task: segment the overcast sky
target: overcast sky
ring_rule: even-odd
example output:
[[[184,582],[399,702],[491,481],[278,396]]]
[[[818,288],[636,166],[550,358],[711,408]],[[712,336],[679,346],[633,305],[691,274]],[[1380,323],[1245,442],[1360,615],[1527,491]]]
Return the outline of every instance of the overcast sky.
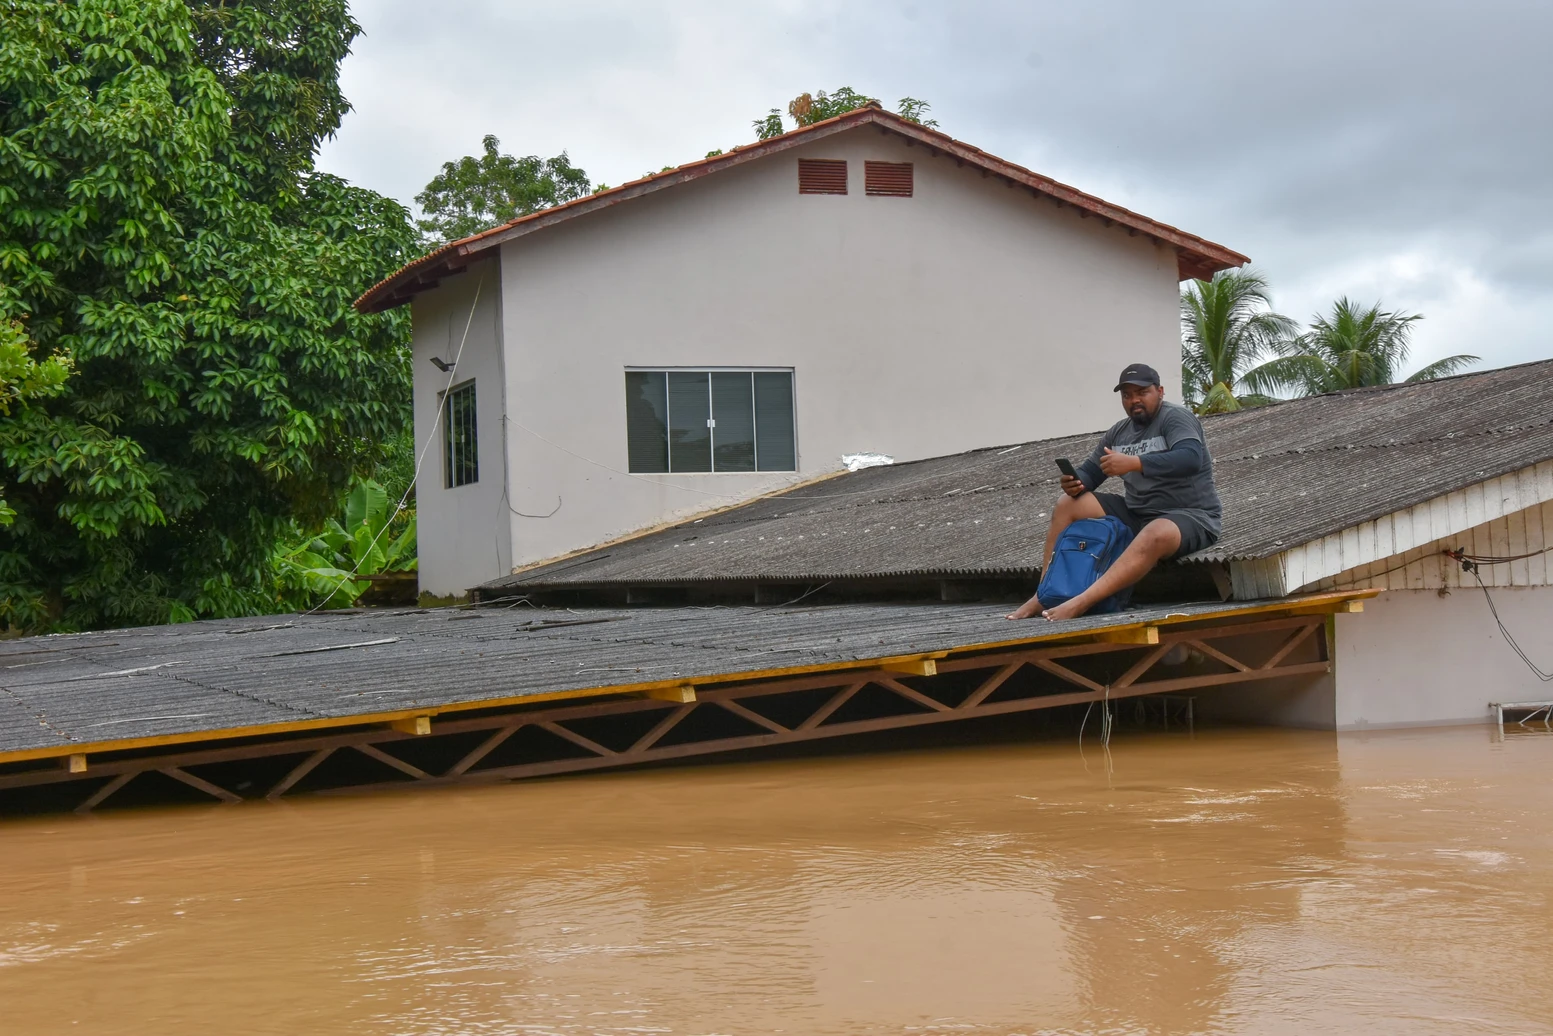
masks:
[[[508,153],[552,155],[563,150],[596,181],[614,183],[753,139],[752,120],[801,92],[849,86],[893,104],[903,94],[929,100],[944,132],[1022,165],[1249,255],[1271,281],[1278,310],[1305,321],[1339,294],[1423,314],[1411,367],[1456,352],[1476,353],[1488,367],[1553,356],[1553,3],[1545,0],[1198,2],[808,2],[594,0],[576,7],[509,0],[356,0],[353,13],[365,29],[342,73],[353,111],[321,155],[321,168],[409,203],[444,161],[477,152],[482,135],[494,132]]]

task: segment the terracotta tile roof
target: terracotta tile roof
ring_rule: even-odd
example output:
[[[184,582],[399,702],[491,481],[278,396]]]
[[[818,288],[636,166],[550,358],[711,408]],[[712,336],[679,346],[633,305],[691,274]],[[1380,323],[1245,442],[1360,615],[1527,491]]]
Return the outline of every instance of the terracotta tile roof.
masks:
[[[450,243],[402,267],[363,293],[354,303],[361,312],[377,312],[398,306],[503,242],[567,220],[844,131],[871,124],[929,148],[936,155],[940,153],[1081,210],[1084,215],[1093,215],[1176,247],[1180,278],[1209,277],[1216,271],[1245,264],[1249,258],[1230,249],[1110,203],[876,107],[865,107],[770,139],[740,146],[723,154],[698,160],[557,206],[517,218],[499,226]]]

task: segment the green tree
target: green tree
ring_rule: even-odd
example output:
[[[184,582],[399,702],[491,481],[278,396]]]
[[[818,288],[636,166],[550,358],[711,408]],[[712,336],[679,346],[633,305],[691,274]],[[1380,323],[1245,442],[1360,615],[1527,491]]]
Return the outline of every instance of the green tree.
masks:
[[[343,0],[273,0],[237,5],[214,0],[11,0],[0,8],[0,319],[24,319],[41,356],[72,355],[77,370],[56,397],[32,400],[0,420],[0,470],[16,520],[0,533],[0,620],[22,628],[68,628],[157,622],[273,609],[273,548],[295,521],[311,526],[335,511],[352,474],[372,465],[381,440],[408,423],[407,319],[401,311],[364,317],[351,306],[356,294],[414,254],[414,232],[401,205],[312,170],[315,151],[347,109],[337,70],[358,30]]]
[[[1272,401],[1268,392],[1277,385],[1257,363],[1294,337],[1298,325],[1291,319],[1272,311],[1267,281],[1260,273],[1248,269],[1219,271],[1210,281],[1194,280],[1181,290],[1182,380],[1184,400],[1200,414],[1227,412]]]
[[[804,93],[793,99],[788,106],[788,114],[798,129],[863,107],[881,104],[877,99],[861,94],[849,87],[843,87],[830,94],[822,90],[816,94]],[[905,96],[898,101],[897,113],[907,120],[929,127],[938,127],[938,122],[923,118],[932,107],[928,102]],[[769,139],[785,132],[781,109],[773,108],[766,115],[752,123],[759,140]]]
[[[17,320],[0,320],[0,418],[10,417],[13,407],[24,406],[30,401],[58,395],[73,368],[69,355],[53,355],[40,360],[35,359],[23,325]],[[8,506],[4,497],[5,485],[0,481],[0,526],[10,526],[14,521],[15,511]]]
[[[1378,303],[1366,308],[1343,296],[1336,301],[1330,314],[1316,316],[1307,331],[1282,347],[1283,356],[1264,365],[1261,374],[1269,382],[1304,395],[1394,383],[1410,356],[1413,327],[1423,316],[1383,310]],[[1408,383],[1432,380],[1454,374],[1480,360],[1478,356],[1459,354],[1433,362],[1404,379]]]
[[[517,217],[588,195],[592,189],[585,171],[572,165],[566,152],[546,160],[536,156],[517,157],[500,153],[498,137],[487,135],[482,140],[483,154],[444,163],[441,171],[415,199],[426,216],[417,223],[422,235],[422,247],[428,250],[509,221]]]

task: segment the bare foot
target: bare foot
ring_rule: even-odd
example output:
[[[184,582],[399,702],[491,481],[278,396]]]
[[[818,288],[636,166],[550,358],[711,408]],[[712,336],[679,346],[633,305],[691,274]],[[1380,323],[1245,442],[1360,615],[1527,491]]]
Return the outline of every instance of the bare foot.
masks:
[[[1018,620],[1027,619],[1041,614],[1041,607],[1037,599],[1033,598],[1004,618],[1011,620]]]
[[[1044,618],[1050,621],[1059,621],[1081,616],[1086,609],[1077,604],[1077,599],[1072,599],[1054,608],[1047,609],[1042,613]]]

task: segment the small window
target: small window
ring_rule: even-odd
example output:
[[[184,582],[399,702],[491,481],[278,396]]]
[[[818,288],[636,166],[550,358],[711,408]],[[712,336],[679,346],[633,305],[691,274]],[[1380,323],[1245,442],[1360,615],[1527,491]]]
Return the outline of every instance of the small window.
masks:
[[[448,391],[445,398],[444,444],[445,448],[445,482],[447,489],[478,482],[478,454],[477,447],[475,382],[469,381]]]
[[[813,159],[800,159],[798,163],[799,187],[799,194],[828,194],[843,195],[847,194],[847,162],[843,160]]]
[[[643,473],[796,471],[793,371],[789,370],[632,370],[625,373],[629,472]]]
[[[913,193],[913,164],[871,161],[866,161],[865,166],[865,195],[874,196],[911,197]]]

